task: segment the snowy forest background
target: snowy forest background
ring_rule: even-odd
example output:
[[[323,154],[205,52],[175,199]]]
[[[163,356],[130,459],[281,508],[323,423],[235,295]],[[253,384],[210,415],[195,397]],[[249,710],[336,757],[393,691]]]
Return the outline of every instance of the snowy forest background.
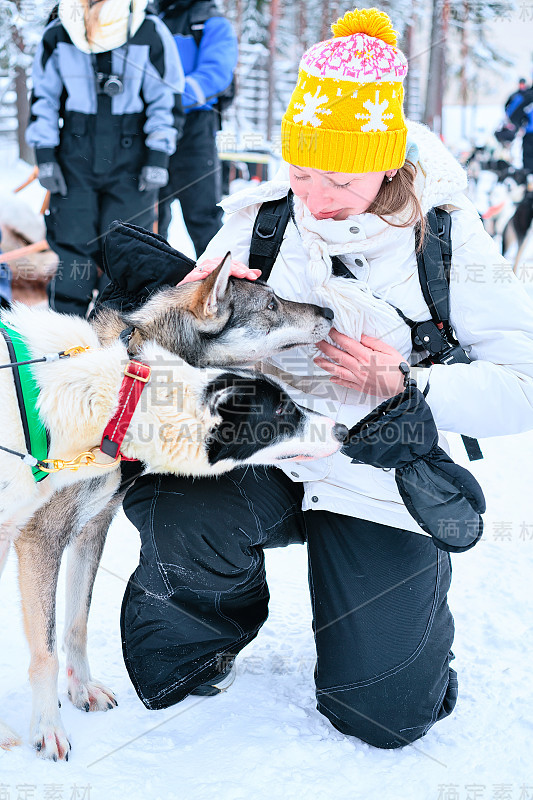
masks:
[[[405,84],[405,112],[409,118],[425,122],[439,134],[442,128],[442,107],[445,88],[451,80],[458,85],[461,102],[465,107],[476,101],[476,94],[489,84],[495,74],[513,65],[512,42],[494,41],[487,33],[492,22],[508,20],[519,12],[518,5],[509,0],[490,2],[483,0],[382,0],[378,7],[388,13],[400,35],[399,45],[408,58],[410,68]],[[220,6],[233,24],[239,41],[240,53],[237,75],[237,98],[224,120],[224,129],[237,136],[233,146],[256,150],[264,147],[275,150],[281,117],[295,82],[299,60],[304,50],[314,42],[331,37],[330,24],[352,6],[344,0],[219,0]],[[21,157],[30,162],[33,156],[23,139],[29,111],[28,96],[33,56],[47,18],[54,4],[52,0],[0,0],[0,135],[17,136]]]

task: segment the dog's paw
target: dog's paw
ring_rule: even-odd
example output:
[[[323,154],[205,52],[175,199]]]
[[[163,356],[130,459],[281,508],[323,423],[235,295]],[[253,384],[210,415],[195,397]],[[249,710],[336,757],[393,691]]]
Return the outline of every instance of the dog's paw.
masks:
[[[41,723],[36,726],[35,732],[32,737],[32,744],[40,757],[45,759],[49,759],[54,761],[63,760],[68,761],[71,746],[66,733],[60,723],[52,724]]]
[[[117,701],[113,692],[102,684],[92,679],[86,682],[79,681],[73,674],[68,676],[68,695],[74,705],[78,708],[87,712],[92,711],[106,711],[111,709],[118,705]]]
[[[21,739],[6,725],[0,721],[0,749],[8,750],[15,746],[19,746],[21,743]]]

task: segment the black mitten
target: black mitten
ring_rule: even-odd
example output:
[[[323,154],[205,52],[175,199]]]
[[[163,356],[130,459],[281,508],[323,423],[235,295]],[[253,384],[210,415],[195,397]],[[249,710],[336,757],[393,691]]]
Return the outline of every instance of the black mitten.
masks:
[[[435,545],[441,549],[453,552],[461,552],[469,549],[477,543],[483,532],[483,522],[481,516],[486,507],[483,493],[478,483],[469,471],[455,463],[440,446],[436,446],[428,454],[397,470],[395,476],[399,492],[408,510],[422,528],[432,535]]]
[[[104,238],[103,253],[103,262],[104,270],[110,281],[98,298],[91,317],[103,307],[113,308],[125,313],[132,312],[144,303],[156,289],[177,284],[195,267],[195,262],[169,245],[167,241],[160,236],[137,226],[116,221],[111,224]]]
[[[431,535],[436,546],[446,551],[459,552],[472,548],[481,536],[483,529],[481,515],[485,510],[485,502],[481,487],[469,471],[458,465],[438,446],[438,432],[429,406],[413,379],[408,379],[409,369],[407,364],[401,364],[405,376],[405,391],[385,401],[351,429],[342,450],[355,463],[363,463],[384,469],[395,468],[395,477],[399,492],[408,510],[423,530]]]
[[[138,295],[146,299],[154,290],[166,285],[175,285],[185,277],[195,266],[195,262],[169,245],[167,241],[160,236],[137,226],[116,221],[111,224],[105,236],[103,251],[103,266],[108,277],[116,284],[132,295]]]

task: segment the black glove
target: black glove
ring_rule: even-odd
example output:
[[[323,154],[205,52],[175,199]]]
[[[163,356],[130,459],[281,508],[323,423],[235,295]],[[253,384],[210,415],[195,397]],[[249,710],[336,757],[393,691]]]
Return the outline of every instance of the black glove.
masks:
[[[160,236],[140,227],[114,220],[105,234],[103,248],[103,270],[111,281],[97,298],[96,305],[90,319],[104,306],[128,313],[140,307],[156,289],[175,285],[185,277],[195,266],[195,262],[170,246],[167,241]]]
[[[61,168],[57,162],[46,162],[39,165],[38,180],[42,186],[53,194],[58,193],[64,197],[67,196],[67,187]]]
[[[138,186],[139,191],[154,191],[164,187],[168,184],[169,178],[169,173],[167,169],[159,166],[144,166],[141,171]]]
[[[469,471],[455,463],[438,445],[438,432],[429,406],[413,379],[408,378],[410,368],[403,361],[401,368],[405,376],[405,388],[403,392],[385,401],[351,429],[341,452],[352,458],[352,463],[363,463],[384,469],[395,469],[395,477],[399,492],[408,510],[423,530],[432,536],[434,544],[440,549],[453,552],[462,552],[474,546],[482,535],[483,525],[481,515],[486,507],[484,496],[479,484]]]
[[[195,266],[195,261],[171,247],[164,238],[143,228],[115,220],[109,227],[104,237],[103,252],[103,268],[109,279],[132,295],[142,295],[145,301],[156,290],[165,286],[177,285]]]

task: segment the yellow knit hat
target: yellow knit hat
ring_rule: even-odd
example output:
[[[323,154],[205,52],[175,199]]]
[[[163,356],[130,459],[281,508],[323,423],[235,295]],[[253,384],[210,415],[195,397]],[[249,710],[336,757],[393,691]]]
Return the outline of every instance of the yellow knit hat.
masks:
[[[402,167],[405,160],[407,131],[403,111],[403,80],[407,72],[407,61],[397,46],[397,35],[387,14],[372,8],[348,12],[331,27],[335,38],[314,45],[304,55],[300,63],[298,81],[282,121],[282,155],[285,161],[298,166],[349,173],[375,172]]]

